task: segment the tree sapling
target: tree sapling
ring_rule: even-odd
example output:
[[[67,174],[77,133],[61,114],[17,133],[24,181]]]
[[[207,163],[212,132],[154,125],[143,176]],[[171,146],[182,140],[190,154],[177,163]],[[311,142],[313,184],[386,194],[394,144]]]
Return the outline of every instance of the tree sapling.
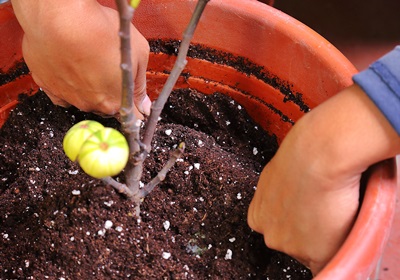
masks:
[[[134,113],[134,84],[132,72],[130,37],[130,26],[134,12],[141,0],[131,0],[129,4],[127,0],[116,0],[120,18],[120,27],[119,34],[121,42],[122,98],[120,113],[122,130],[127,140],[127,145],[123,136],[106,128],[102,128],[89,121],[79,128],[73,127],[67,134],[64,141],[64,149],[68,157],[72,160],[77,160],[86,173],[96,178],[101,178],[107,184],[111,185],[118,191],[134,201],[136,208],[136,216],[140,218],[140,204],[144,197],[150,193],[156,185],[163,181],[167,173],[184,151],[185,143],[180,143],[177,148],[172,152],[168,161],[155,177],[141,189],[140,185],[143,169],[143,162],[151,150],[151,143],[160,114],[174,86],[187,62],[186,57],[193,34],[204,9],[209,0],[199,0],[194,11],[191,19],[184,33],[177,58],[173,68],[158,98],[152,103],[150,115],[146,121],[145,131],[142,138],[141,131],[142,123]],[[121,183],[110,177],[116,175],[125,167],[125,183]]]

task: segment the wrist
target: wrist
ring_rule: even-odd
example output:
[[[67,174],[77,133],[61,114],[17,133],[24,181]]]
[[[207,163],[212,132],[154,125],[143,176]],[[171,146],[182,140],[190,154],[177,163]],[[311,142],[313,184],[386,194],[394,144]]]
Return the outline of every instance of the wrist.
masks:
[[[293,137],[299,145],[298,149],[305,149],[301,154],[305,158],[303,162],[307,162],[312,168],[331,179],[337,180],[344,176],[348,178],[361,173],[374,163],[394,156],[400,152],[400,138],[387,120],[359,87],[355,85],[346,89],[322,104],[303,117],[293,128]]]

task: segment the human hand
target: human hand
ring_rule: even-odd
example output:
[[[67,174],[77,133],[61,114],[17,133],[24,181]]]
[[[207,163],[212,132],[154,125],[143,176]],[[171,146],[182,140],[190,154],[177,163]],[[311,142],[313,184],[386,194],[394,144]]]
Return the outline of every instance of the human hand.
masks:
[[[12,4],[16,15],[25,33],[23,40],[23,55],[35,81],[55,104],[62,106],[72,105],[84,111],[112,115],[119,111],[121,103],[121,88],[122,78],[120,66],[120,39],[118,35],[119,25],[119,17],[117,11],[100,5],[96,0],[88,1],[71,0],[62,2],[47,0],[29,1],[13,0]],[[149,51],[148,42],[132,24],[131,29],[132,62],[133,76],[135,83],[135,114],[142,119],[142,113],[149,114],[151,103],[146,93],[146,73]]]
[[[359,183],[361,175],[370,165],[400,153],[400,138],[381,113],[358,86],[354,85],[328,100],[301,118],[287,135],[277,153],[263,171],[248,213],[248,222],[251,228],[263,234],[265,242],[270,248],[281,251],[295,258],[311,269],[315,276],[329,261],[341,246],[350,231],[357,213],[359,201]]]

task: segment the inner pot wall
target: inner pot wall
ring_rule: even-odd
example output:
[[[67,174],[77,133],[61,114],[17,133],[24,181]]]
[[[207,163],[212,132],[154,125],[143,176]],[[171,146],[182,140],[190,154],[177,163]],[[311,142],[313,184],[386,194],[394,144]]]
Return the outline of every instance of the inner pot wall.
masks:
[[[195,58],[189,58],[187,68],[183,71],[190,74],[178,82],[177,87],[192,87],[207,94],[217,90],[229,95],[241,103],[262,127],[277,136],[280,142],[296,120],[308,110],[313,108],[351,83],[351,77],[356,71],[350,62],[328,42],[303,24],[269,6],[253,0],[244,1],[236,0],[212,0],[207,6],[194,36],[193,43],[203,47],[215,49],[222,54],[228,53],[234,58],[245,57],[254,73],[249,75],[236,71],[234,67]],[[370,274],[382,251],[388,235],[394,211],[396,178],[394,163],[388,162],[375,168],[369,183],[358,219],[349,237],[339,252],[317,278],[322,279],[356,279],[365,279]],[[149,39],[180,39],[197,2],[189,0],[152,0],[143,2],[135,14],[135,26]],[[9,4],[3,4],[0,8],[0,34],[5,47],[0,48],[0,70],[8,74],[12,68],[22,57],[20,45],[22,33]],[[18,77],[0,86],[0,116],[6,117],[9,108],[14,105],[17,94],[22,92],[29,93],[37,89],[30,76],[24,73]],[[162,54],[151,54],[148,71],[148,82],[149,92],[159,92],[174,59]],[[115,7],[114,2],[101,0],[103,4]]]
[[[307,108],[312,108],[345,87],[352,83],[351,77],[356,71],[353,65],[332,45],[312,30],[296,20],[277,10],[257,1],[234,1],[212,0],[207,6],[197,28],[192,42],[201,45],[237,56],[244,57],[263,69],[256,72],[268,78],[269,82],[261,81],[254,76],[246,77],[239,81],[225,82],[226,76],[215,77],[216,72],[229,70],[213,69],[218,66],[204,66],[207,70],[198,74],[192,73],[198,66],[189,62],[185,71],[189,72],[198,78],[223,84],[242,92],[250,94],[264,104],[263,109],[268,110],[260,117],[254,116],[263,128],[277,135],[281,140],[292,125],[290,121],[296,121],[304,112],[301,105],[306,104]],[[147,1],[136,10],[134,22],[136,27],[143,33],[146,38],[169,39],[180,39],[185,28],[196,5],[196,1],[185,1],[167,0],[165,1]],[[289,120],[289,124],[277,119],[276,110]],[[103,4],[115,7],[114,1],[100,0]],[[156,70],[151,58],[149,67],[150,71]],[[255,107],[249,105],[251,110]]]

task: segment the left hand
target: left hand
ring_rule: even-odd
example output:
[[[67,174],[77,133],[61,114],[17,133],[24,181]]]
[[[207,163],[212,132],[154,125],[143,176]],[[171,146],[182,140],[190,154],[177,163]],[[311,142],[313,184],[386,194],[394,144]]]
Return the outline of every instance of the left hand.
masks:
[[[359,207],[359,184],[362,173],[371,165],[400,153],[400,137],[379,110],[358,86],[353,85],[303,116],[288,133],[274,157],[263,170],[253,199],[248,212],[248,222],[251,228],[264,235],[264,240],[268,247],[281,251],[293,257],[308,267],[315,276],[329,261],[344,242],[354,222]]]

